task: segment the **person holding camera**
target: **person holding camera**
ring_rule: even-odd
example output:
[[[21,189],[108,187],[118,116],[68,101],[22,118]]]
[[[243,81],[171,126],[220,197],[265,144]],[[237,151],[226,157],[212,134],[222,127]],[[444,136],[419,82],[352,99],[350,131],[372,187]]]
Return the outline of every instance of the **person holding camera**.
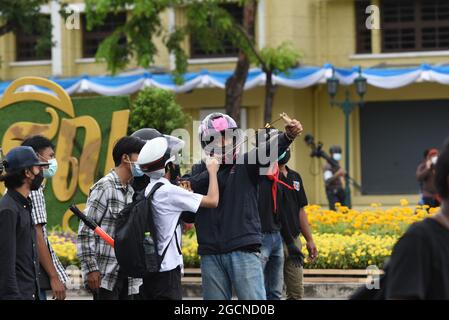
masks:
[[[326,193],[328,199],[329,205],[329,210],[336,210],[335,203],[345,204],[345,197],[344,178],[346,173],[342,167],[333,165],[328,161],[324,168],[324,177]],[[340,146],[331,146],[329,151],[331,156],[333,160],[337,163],[341,160],[342,154],[342,150]]]
[[[419,183],[420,183],[422,196],[420,203],[422,205],[426,205],[430,207],[439,207],[440,203],[437,198],[437,191],[434,183],[435,179],[435,165],[438,159],[439,151],[436,149],[431,149],[425,152],[425,158],[423,162],[419,165],[416,172],[416,176]]]

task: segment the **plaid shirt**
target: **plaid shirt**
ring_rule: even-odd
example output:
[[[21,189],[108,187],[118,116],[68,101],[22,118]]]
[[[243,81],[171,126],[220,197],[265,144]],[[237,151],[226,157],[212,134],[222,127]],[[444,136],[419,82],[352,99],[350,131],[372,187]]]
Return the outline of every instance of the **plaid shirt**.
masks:
[[[45,199],[43,194],[44,186],[42,185],[39,189],[30,193],[30,197],[32,201],[32,212],[31,214],[34,225],[42,225],[43,235],[52,259],[53,263],[58,275],[59,279],[65,284],[69,279],[64,267],[63,266],[54,251],[49,241],[48,240],[48,236],[46,228],[47,220],[47,215]]]
[[[108,234],[112,236],[115,234],[115,224],[121,210],[128,204],[132,202],[132,198],[134,191],[130,185],[123,186],[117,174],[113,170],[97,182],[90,190],[86,205],[85,214],[93,219]],[[78,254],[86,285],[87,281],[87,274],[94,271],[100,271],[102,277],[101,282],[101,287],[111,291],[113,290],[117,281],[118,277],[119,266],[115,256],[114,249],[104,241],[82,222],[79,225],[77,244]],[[128,295],[139,293],[139,288],[142,283],[142,279],[128,278]]]

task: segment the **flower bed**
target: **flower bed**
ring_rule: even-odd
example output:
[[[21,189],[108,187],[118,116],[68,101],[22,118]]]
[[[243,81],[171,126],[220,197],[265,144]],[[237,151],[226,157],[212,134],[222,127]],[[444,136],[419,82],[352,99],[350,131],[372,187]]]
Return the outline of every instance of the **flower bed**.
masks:
[[[382,269],[385,260],[391,255],[394,245],[400,237],[412,223],[419,221],[436,213],[439,209],[430,209],[428,213],[428,207],[410,207],[407,201],[403,199],[400,206],[383,210],[380,204],[372,204],[370,208],[362,210],[355,210],[342,206],[337,206],[337,211],[326,210],[317,205],[311,205],[305,208],[313,233],[315,243],[319,252],[318,258],[312,264],[306,261],[305,268],[316,269],[363,269],[373,264]],[[197,244],[195,236],[191,234],[183,239],[183,254],[186,267],[199,267],[199,258],[197,254]],[[305,241],[302,237],[303,253],[307,255]]]
[[[305,267],[313,269],[363,269],[372,264],[382,268],[384,262],[391,254],[393,246],[409,225],[434,214],[438,209],[430,209],[428,213],[426,207],[410,207],[406,200],[401,200],[401,206],[383,210],[380,205],[374,204],[369,208],[362,210],[354,210],[339,205],[336,211],[325,210],[316,205],[307,206],[306,210],[313,232],[315,242],[319,252],[317,260],[313,263],[306,263]],[[73,264],[79,265],[76,255],[76,234],[57,232],[50,232],[49,238],[57,255],[65,266]],[[197,253],[198,246],[194,229],[190,229],[183,237],[183,244],[182,251],[184,259],[185,267],[200,267],[200,259]],[[303,247],[303,254],[308,255],[304,239],[302,239]]]
[[[49,234],[48,238],[51,244],[53,249],[63,265],[66,267],[70,265],[75,265],[79,266],[79,262],[76,256],[77,251],[76,246],[76,234],[72,232],[51,231]]]
[[[392,235],[399,236],[403,234],[410,224],[421,220],[435,213],[439,209],[431,208],[428,213],[426,206],[409,207],[407,201],[403,199],[400,206],[387,209],[382,209],[379,204],[372,204],[370,208],[363,210],[355,210],[342,206],[337,206],[337,211],[332,211],[323,209],[319,206],[313,205],[306,207],[308,219],[314,233],[332,233],[350,235],[354,234],[358,232],[374,235]]]

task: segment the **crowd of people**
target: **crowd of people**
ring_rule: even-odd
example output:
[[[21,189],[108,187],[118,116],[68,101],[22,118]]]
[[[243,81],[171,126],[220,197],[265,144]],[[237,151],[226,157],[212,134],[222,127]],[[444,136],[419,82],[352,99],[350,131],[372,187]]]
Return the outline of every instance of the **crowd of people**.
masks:
[[[239,127],[229,115],[214,112],[203,120],[198,131],[204,154],[203,160],[192,167],[191,172],[181,176],[178,156],[184,145],[183,141],[147,127],[117,141],[112,152],[114,168],[90,188],[84,213],[108,234],[114,237],[126,210],[135,205],[139,196],[148,199],[155,231],[152,235],[158,259],[157,270],[136,277],[122,269],[114,247],[106,242],[82,220],[78,228],[77,250],[85,285],[92,293],[94,300],[182,299],[181,277],[183,272],[182,243],[182,223],[195,223],[201,266],[203,298],[207,300],[231,300],[234,292],[239,300],[278,300],[282,298],[285,283],[287,299],[298,300],[304,297],[303,276],[304,256],[299,236],[303,234],[310,262],[317,258],[318,253],[304,208],[308,202],[301,175],[288,166],[292,151],[289,145],[304,131],[299,121],[285,118],[285,132],[269,129],[268,138],[246,153],[241,152],[241,139],[233,134]],[[47,216],[44,194],[44,179],[50,179],[58,169],[53,144],[45,137],[37,135],[26,139],[21,146],[10,150],[4,160],[0,181],[5,183],[8,192],[0,199],[0,299],[46,300],[46,292],[51,291],[54,299],[65,300],[65,283],[68,277],[49,243],[46,230]],[[446,242],[449,235],[449,144],[445,145],[438,160],[434,160],[435,151],[430,150],[417,173],[418,179],[422,179],[423,201],[433,201],[437,193],[442,203],[441,213],[411,228],[396,246],[388,270],[388,283],[385,296],[389,298],[449,298],[449,285],[444,267],[448,266],[449,251]],[[326,191],[333,204],[339,200],[344,172],[325,167]],[[276,159],[267,163],[261,160],[258,148],[276,149]],[[336,162],[341,159],[341,149],[334,147],[330,152]]]
[[[181,223],[195,222],[201,260],[204,299],[231,299],[234,289],[239,299],[281,299],[284,275],[289,299],[302,298],[302,268],[304,256],[297,238],[303,228],[312,260],[317,253],[304,211],[307,201],[301,177],[286,165],[290,157],[289,145],[303,130],[298,120],[289,120],[284,133],[277,133],[276,140],[280,162],[271,164],[270,175],[261,175],[259,169],[267,164],[260,162],[257,155],[255,164],[248,161],[252,155],[239,153],[239,143],[226,137],[225,132],[239,130],[234,120],[225,114],[211,114],[203,121],[199,130],[203,149],[209,153],[201,163],[193,166],[192,171],[181,178],[176,158],[183,144],[179,139],[161,134],[154,129],[142,129],[117,141],[112,152],[115,167],[91,187],[84,212],[108,234],[113,236],[121,212],[134,201],[137,193],[143,193],[147,197],[151,196],[151,204],[157,231],[157,249],[162,259],[158,272],[151,272],[140,278],[131,277],[121,270],[113,248],[96,235],[94,231],[81,221],[78,229],[77,250],[86,287],[90,289],[95,300],[134,299],[182,299],[181,280],[183,265],[181,249]],[[51,291],[54,299],[64,299],[67,275],[49,243],[46,229],[47,215],[44,194],[44,179],[50,179],[57,170],[54,147],[50,140],[38,135],[26,139],[21,146],[10,150],[4,159],[4,174],[0,177],[8,190],[0,202],[1,237],[0,252],[1,265],[0,282],[0,299],[46,299],[46,292]]]

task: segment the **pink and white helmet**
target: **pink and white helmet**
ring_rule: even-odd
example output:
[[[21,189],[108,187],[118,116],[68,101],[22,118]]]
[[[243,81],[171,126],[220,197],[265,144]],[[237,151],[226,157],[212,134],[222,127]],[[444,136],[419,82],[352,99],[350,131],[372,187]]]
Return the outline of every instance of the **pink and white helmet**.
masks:
[[[227,148],[232,148],[232,152],[231,155],[235,157],[236,154],[242,139],[241,131],[238,127],[236,121],[231,117],[222,113],[211,113],[201,123],[198,129],[199,138],[200,140],[202,149],[209,155],[212,153],[225,155],[229,152],[224,150]],[[228,146],[223,146],[223,152],[217,149],[215,142],[221,139],[223,137],[233,137],[233,144]]]

